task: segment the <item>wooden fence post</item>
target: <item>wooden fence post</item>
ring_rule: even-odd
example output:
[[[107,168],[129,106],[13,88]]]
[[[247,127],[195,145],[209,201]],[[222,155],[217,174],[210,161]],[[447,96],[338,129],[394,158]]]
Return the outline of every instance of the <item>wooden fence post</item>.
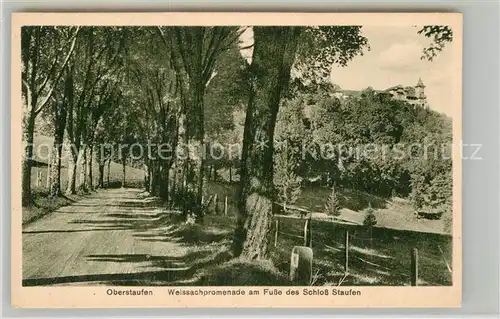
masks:
[[[311,218],[307,218],[304,225],[304,246],[308,247],[312,247],[311,227]]]
[[[228,200],[227,196],[225,196],[224,207],[224,215],[227,215],[228,209]]]
[[[418,284],[418,252],[417,248],[414,248],[411,254],[411,286],[417,286]]]
[[[277,247],[278,236],[279,228],[279,220],[277,217],[275,220],[275,230],[274,243],[274,247]]]
[[[47,169],[46,184],[46,188],[49,189],[50,189],[51,179],[51,169],[52,171],[51,165],[48,165]],[[42,176],[40,176],[40,184],[42,181]]]
[[[218,195],[217,192],[214,196],[214,211],[216,215],[218,212]]]
[[[36,186],[39,187],[40,187],[42,180],[42,173],[39,169],[37,172]]]
[[[50,189],[51,180],[52,162],[52,152],[53,151],[49,150],[49,156],[47,168],[46,186],[47,189]]]
[[[349,231],[346,231],[345,238],[345,248],[344,246],[345,252],[345,263],[344,268],[345,270],[345,274],[348,274],[349,268],[348,269],[349,259]]]

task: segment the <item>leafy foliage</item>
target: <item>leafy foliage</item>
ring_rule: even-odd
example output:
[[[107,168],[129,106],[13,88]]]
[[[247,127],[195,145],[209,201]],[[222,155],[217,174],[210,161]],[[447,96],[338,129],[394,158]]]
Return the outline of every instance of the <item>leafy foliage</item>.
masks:
[[[450,26],[436,25],[426,25],[419,30],[417,34],[422,34],[426,37],[431,39],[432,43],[426,48],[424,48],[423,53],[422,59],[426,59],[432,62],[436,56],[443,50],[446,44],[452,42],[453,38],[453,32]]]
[[[227,51],[222,54],[217,62],[213,75],[207,86],[206,91],[204,112],[205,132],[209,138],[218,139],[218,134],[223,134],[228,131],[232,131],[234,127],[234,123],[233,119],[230,115],[236,110],[241,108],[247,102],[248,96],[248,69],[245,61],[240,53],[235,42]]]
[[[374,209],[371,207],[371,203],[368,208],[365,209],[365,217],[363,221],[363,226],[369,228],[370,228],[376,225],[377,224],[377,220],[376,218]]]
[[[280,200],[284,205],[286,211],[287,205],[292,204],[297,200],[301,192],[301,186],[302,178],[298,176],[295,172],[297,165],[295,162],[290,159],[290,152],[280,152],[275,158],[275,173],[274,182],[275,186],[278,191],[278,196]]]
[[[325,205],[325,213],[332,216],[339,216],[341,215],[340,208],[340,202],[339,198],[335,189],[333,186],[330,194]]]
[[[354,57],[358,55],[362,55],[365,48],[369,48],[367,38],[361,34],[361,26],[320,26],[316,27],[308,27],[302,32],[299,46],[297,50],[297,58],[294,66],[302,78],[307,82],[323,82],[329,78],[331,66],[337,64],[344,66]]]
[[[416,209],[427,208],[435,206],[448,211],[451,204],[451,160],[448,152],[452,141],[451,130],[451,119],[442,114],[389,98],[370,88],[352,95],[346,99],[339,99],[334,96],[338,88],[310,85],[306,87],[297,87],[292,96],[285,100],[278,115],[276,133],[278,139],[287,129],[298,132],[296,140],[302,153],[297,159],[300,163],[298,174],[304,179],[304,183],[317,183],[330,187],[334,184],[344,188],[352,188],[387,197],[398,195],[404,197],[411,195]],[[290,106],[296,103],[298,111],[290,113]],[[431,183],[442,185],[430,188]]]
[[[305,128],[302,120],[303,116],[302,108],[303,106],[303,100],[299,98],[295,99],[282,101],[283,102],[277,117],[278,117],[274,143],[275,147],[274,166],[274,184],[279,193],[278,197],[285,205],[294,203],[297,199],[301,191],[302,178],[298,174],[300,162],[300,143],[304,140]]]

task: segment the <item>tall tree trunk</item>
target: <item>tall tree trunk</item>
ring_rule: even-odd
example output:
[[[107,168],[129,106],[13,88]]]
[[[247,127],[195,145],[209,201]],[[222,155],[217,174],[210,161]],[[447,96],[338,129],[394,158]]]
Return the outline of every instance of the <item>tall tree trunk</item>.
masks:
[[[124,188],[126,187],[126,159],[124,156],[122,159],[122,180],[121,187]]]
[[[186,204],[184,199],[187,195],[187,187],[188,181],[187,174],[189,167],[189,149],[187,148],[188,142],[187,133],[186,106],[184,105],[182,110],[179,116],[178,123],[178,131],[177,135],[179,143],[176,146],[176,150],[175,165],[176,169],[179,169],[179,176],[178,189],[177,194],[180,196],[176,196],[177,204],[179,204],[182,211],[184,217],[187,217],[188,212],[188,208]]]
[[[35,120],[35,113],[33,107],[27,116],[25,123],[23,127],[23,140],[25,144],[24,147],[24,155],[22,169],[22,202],[23,206],[28,206],[32,203],[31,184],[31,175],[32,167],[33,147],[34,136]]]
[[[61,195],[62,191],[61,190],[61,164],[62,152],[64,133],[64,126],[62,126],[62,129],[56,129],[54,138],[52,154],[52,160],[51,169],[50,176],[51,174],[50,196],[55,197]]]
[[[167,201],[168,201],[169,194],[169,173],[168,162],[160,163],[161,167],[159,185],[159,197]]]
[[[79,149],[77,149],[75,145],[71,145],[70,150],[70,156],[68,164],[68,184],[66,192],[67,195],[76,194],[76,183],[77,167],[79,155]]]
[[[99,176],[98,183],[97,187],[100,188],[104,188],[104,169],[105,165],[103,161],[99,161],[98,170],[99,168]]]
[[[186,125],[185,137],[187,141],[189,155],[185,164],[186,172],[186,187],[183,192],[187,195],[184,207],[185,215],[189,211],[193,213],[197,222],[203,222],[203,213],[201,204],[205,161],[204,157],[204,122],[203,97],[205,88],[200,78],[196,77],[191,79],[189,87],[187,104],[184,111],[189,115]]]
[[[175,165],[173,169],[172,186],[170,191],[173,193],[177,192],[177,168]]]
[[[98,179],[97,188],[104,188],[104,182],[105,166],[106,162],[105,155],[102,149],[96,151],[96,159],[98,166]]]
[[[22,31],[22,38],[21,36],[22,45],[21,49],[23,65],[22,78],[23,82],[22,89],[22,93],[24,100],[24,106],[27,110],[23,118],[23,134],[24,150],[22,168],[22,206],[29,206],[32,202],[31,176],[32,168],[33,147],[35,123],[38,100],[38,89],[36,83],[38,68],[38,60],[40,41],[40,26],[33,29],[26,27]],[[31,43],[32,39],[34,48],[31,50]]]
[[[46,181],[46,189],[48,189],[50,196],[51,190],[51,184],[54,177],[52,174],[53,170],[54,158],[53,159],[54,149],[54,144],[52,148],[53,149],[49,149],[48,159],[48,163]]]
[[[172,171],[172,172],[174,176],[172,178],[172,188],[171,186],[170,191],[172,194],[176,194],[180,191],[177,189],[179,184],[178,185],[177,178],[177,168],[175,165]],[[171,195],[170,200],[171,198],[171,203],[173,202],[172,197]]]
[[[229,166],[229,182],[231,185],[232,181],[232,168],[233,167]]]
[[[149,192],[150,190],[150,176],[151,176],[149,160],[147,160],[147,164],[144,165],[144,185],[145,191]]]
[[[155,178],[154,163],[153,161],[150,161],[148,175],[149,173],[149,184],[148,188],[151,195],[152,196],[156,195],[155,194],[154,186],[155,182]]]
[[[88,179],[87,183],[88,189],[92,191],[93,189],[93,146],[92,143],[88,149],[88,153],[87,158],[88,159],[87,172]]]
[[[239,214],[233,244],[233,253],[252,259],[259,259],[266,258],[268,254],[269,235],[271,230],[273,198],[273,140],[276,117],[278,112],[280,99],[288,84],[290,77],[290,72],[294,59],[300,28],[296,27],[254,27],[254,48],[252,62],[250,69],[253,78],[245,122],[242,160]]]
[[[88,145],[84,145],[80,151],[79,154],[79,159],[80,160],[76,162],[78,167],[78,162],[80,163],[80,169],[79,173],[80,173],[78,181],[77,189],[86,192],[87,190],[86,182],[87,170],[87,154],[86,150]]]
[[[54,119],[53,123],[54,125],[54,140],[53,149],[51,153],[52,160],[51,162],[50,195],[54,197],[62,194],[61,185],[61,166],[62,150],[66,125],[68,117],[68,110],[73,103],[73,81],[72,70],[65,73],[66,75],[64,85],[64,94],[62,103],[54,102],[52,105],[52,111]]]
[[[109,189],[110,183],[110,171],[111,159],[109,159],[107,165],[107,186]]]
[[[151,185],[152,192],[151,192],[153,196],[159,196],[160,191],[159,187],[161,182],[160,173],[160,167],[159,162],[154,162],[153,166],[152,167],[152,177],[150,185]]]

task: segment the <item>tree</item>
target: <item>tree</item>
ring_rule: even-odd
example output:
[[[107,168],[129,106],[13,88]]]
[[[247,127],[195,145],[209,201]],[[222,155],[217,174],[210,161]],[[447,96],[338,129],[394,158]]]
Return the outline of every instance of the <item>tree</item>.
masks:
[[[68,186],[65,194],[75,194],[77,188],[86,189],[86,184],[88,165],[87,161],[88,157],[87,150],[92,142],[94,132],[98,122],[99,115],[102,115],[102,95],[107,91],[99,92],[109,84],[109,79],[116,76],[120,69],[121,53],[123,52],[125,35],[120,27],[86,27],[81,30],[82,36],[76,48],[76,53],[74,57],[73,82],[73,103],[68,106],[68,114],[66,128],[68,139],[70,143],[70,153],[68,169]],[[80,177],[77,184],[76,176],[79,162],[80,164]]]
[[[303,113],[304,101],[301,96],[296,98],[284,99],[278,112],[276,123],[274,142],[275,147],[274,150],[274,185],[278,193],[278,198],[284,205],[285,211],[287,205],[295,202],[300,194],[301,190],[302,177],[298,176],[301,162],[301,144],[307,141],[307,134],[303,120],[304,118]]]
[[[151,43],[159,46],[165,43],[166,39],[158,36],[156,28],[141,28],[135,30],[133,36],[134,46],[129,49],[127,71],[129,80],[125,86],[125,94],[130,103],[126,106],[133,120],[127,117],[123,120],[134,126],[129,131],[135,130],[137,142],[148,150],[144,157],[144,165],[146,169],[146,175],[147,189],[152,195],[160,197],[169,203],[178,197],[172,196],[175,191],[175,182],[170,189],[170,180],[176,180],[175,156],[181,129],[184,119],[180,119],[182,106],[180,75],[176,73],[173,63],[173,52],[170,47],[165,46],[166,51],[159,51],[151,50]],[[172,178],[170,174],[172,169],[174,173]]]
[[[308,96],[309,104],[309,112],[310,130],[306,136],[311,136],[311,141],[307,144],[313,153],[306,152],[307,157],[303,161],[303,170],[308,178],[319,178],[322,184],[331,186],[335,183],[339,183],[341,170],[344,164],[338,147],[332,148],[328,148],[328,146],[338,146],[348,142],[345,128],[349,123],[345,118],[345,113],[340,102],[337,98],[330,97],[328,93],[332,87],[328,87]]]
[[[441,52],[448,43],[452,42],[453,38],[453,32],[450,26],[436,25],[426,25],[421,28],[418,32],[418,34],[422,34],[426,37],[432,40],[431,44],[423,50],[423,54],[421,58],[429,61],[433,61],[436,56]]]
[[[273,187],[273,153],[274,127],[281,97],[286,90],[290,76],[290,71],[294,61],[298,38],[303,28],[285,27],[255,27],[253,30],[255,43],[250,71],[251,75],[251,87],[245,122],[240,185],[241,189],[240,212],[238,219],[233,248],[236,256],[241,254],[251,259],[266,258],[268,250],[268,234],[271,228]]]
[[[50,191],[50,196],[54,197],[58,196],[62,193],[61,188],[61,161],[64,137],[64,133],[66,128],[66,124],[68,108],[73,102],[73,83],[72,70],[73,66],[71,65],[66,70],[65,75],[63,92],[54,99],[51,109],[54,129],[54,138],[52,152],[52,162],[50,166],[51,170],[50,174],[51,178]],[[55,99],[60,98],[62,99],[59,101]]]
[[[437,211],[442,213],[451,210],[452,202],[452,175],[450,171],[439,174],[431,180],[430,185],[428,190],[429,196],[429,206],[430,206]]]
[[[230,47],[238,38],[242,31],[237,27],[216,27],[171,27],[167,28],[159,27],[157,29],[164,43],[171,53],[173,65],[180,83],[179,87],[182,107],[179,131],[179,138],[180,144],[188,148],[187,159],[180,163],[184,170],[185,197],[194,198],[194,202],[184,205],[183,210],[187,217],[188,208],[195,214],[197,221],[201,221],[203,216],[201,201],[203,188],[204,164],[204,158],[201,154],[205,148],[204,107],[204,99],[206,87],[213,76],[218,57]],[[189,193],[195,194],[192,197]]]
[[[235,125],[232,114],[237,111],[240,111],[248,100],[248,67],[246,62],[240,53],[239,45],[235,42],[228,45],[230,49],[221,53],[214,70],[212,77],[207,85],[204,102],[204,126],[207,139],[217,140],[226,135],[232,135]]]
[[[44,109],[48,105],[54,91],[74,51],[80,27],[67,27],[23,26],[21,32],[22,87],[23,107],[23,139],[24,143],[22,189],[22,203],[24,207],[31,203],[31,174],[33,151],[33,144],[36,118]]]
[[[292,66],[296,61],[296,54],[305,58],[297,61],[307,61],[316,60],[314,64],[329,69],[332,63],[344,64],[363,50],[367,43],[367,39],[360,35],[360,27],[315,27],[311,28],[295,27],[253,27],[254,47],[250,72],[250,80],[251,86],[245,124],[241,173],[239,214],[233,244],[233,253],[252,259],[266,258],[268,253],[268,235],[271,230],[273,186],[273,148],[275,122],[282,96],[287,92]]]
[[[275,165],[274,184],[278,192],[278,196],[283,205],[285,211],[287,211],[287,205],[292,204],[297,200],[301,192],[301,186],[302,178],[297,175],[296,172],[299,163],[291,156],[291,151],[283,150],[275,156]]]
[[[334,186],[332,186],[332,189],[330,194],[325,205],[325,213],[329,215],[337,217],[341,215],[340,208],[340,200],[338,196]]]
[[[377,223],[377,221],[376,217],[374,213],[374,209],[372,207],[370,203],[368,207],[368,208],[365,209],[365,217],[363,221],[363,226],[369,229],[373,228]]]

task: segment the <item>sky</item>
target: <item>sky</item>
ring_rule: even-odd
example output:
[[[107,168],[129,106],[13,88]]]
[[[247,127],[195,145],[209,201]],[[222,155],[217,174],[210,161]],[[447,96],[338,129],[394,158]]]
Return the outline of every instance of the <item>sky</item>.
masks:
[[[415,86],[420,77],[425,85],[425,91],[430,109],[452,116],[453,108],[451,101],[453,92],[451,83],[453,59],[450,48],[446,47],[432,62],[421,59],[423,49],[429,45],[430,39],[418,34],[419,27],[410,26],[392,27],[376,26],[363,26],[362,33],[367,38],[370,46],[370,51],[365,51],[363,55],[354,57],[345,67],[332,66],[331,75],[331,81],[346,90],[361,90],[370,86],[375,89],[385,89],[396,85]],[[253,33],[250,27],[240,38],[243,46],[253,42]],[[247,60],[251,60],[252,48],[241,53]]]

